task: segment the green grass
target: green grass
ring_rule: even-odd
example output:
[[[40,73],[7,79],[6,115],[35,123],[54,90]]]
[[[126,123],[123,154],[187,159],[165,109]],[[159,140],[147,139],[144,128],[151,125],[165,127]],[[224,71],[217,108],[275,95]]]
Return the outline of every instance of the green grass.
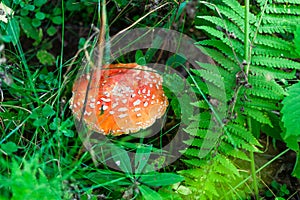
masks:
[[[3,100],[0,104],[0,200],[13,199],[143,199],[184,199],[192,196],[194,187],[185,182],[189,176],[179,175],[181,170],[200,171],[201,167],[195,168],[179,160],[164,168],[159,168],[166,162],[158,149],[172,139],[172,135],[180,124],[180,102],[189,105],[188,98],[179,102],[170,90],[167,94],[171,103],[167,119],[170,125],[165,131],[161,131],[159,136],[146,139],[138,139],[133,136],[124,136],[110,139],[118,148],[112,149],[113,155],[103,158],[119,164],[120,171],[110,168],[111,164],[98,162],[100,155],[97,151],[89,151],[84,147],[84,143],[79,136],[69,105],[73,83],[80,69],[84,68],[85,52],[90,52],[90,47],[94,45],[95,38],[90,36],[96,31],[90,28],[90,24],[99,25],[98,1],[82,1],[76,4],[73,0],[62,1],[58,4],[47,3],[42,0],[38,0],[31,3],[34,8],[23,5],[18,1],[11,2],[5,1],[15,12],[8,24],[0,22],[1,40],[5,45],[5,49],[1,52],[1,57],[6,58],[7,62],[0,65],[0,101],[3,94]],[[107,6],[108,24],[111,32],[116,33],[126,28],[143,27],[161,27],[175,29],[196,39],[199,35],[191,30],[195,22],[185,13],[186,3],[178,5],[176,1],[163,1],[156,5],[153,0],[144,2],[148,9],[140,10],[140,1],[120,1],[116,0],[109,2]],[[252,175],[245,166],[238,166],[236,159],[229,157],[223,160],[229,159],[245,174],[237,179],[239,183],[227,193],[236,193],[236,198],[239,198],[238,188],[246,188],[247,192],[251,190],[251,174],[254,179],[255,196],[259,197],[258,190],[260,180],[257,174],[288,151],[287,149],[255,171],[255,162],[252,153],[251,158]],[[169,54],[162,54],[158,51],[139,51],[120,57],[117,61],[134,62],[146,62],[145,55],[151,55],[152,60],[147,60],[154,62],[161,56],[168,62],[174,61],[179,66],[185,62]],[[176,76],[164,76],[170,79],[169,88],[173,87],[173,91],[181,85],[176,83]],[[23,28],[25,21],[42,23],[29,29]],[[201,164],[209,171],[214,155]],[[286,189],[279,196],[287,195],[287,188],[277,184],[275,190]],[[195,84],[198,79],[189,70],[187,75]],[[197,88],[206,101],[204,105],[212,106],[196,83]],[[135,152],[134,158],[142,162],[136,162],[130,160],[130,152]],[[82,48],[87,40],[90,46],[87,50]],[[156,158],[148,157],[155,151]],[[214,154],[219,152],[213,148]],[[151,166],[146,162],[152,161]],[[216,168],[223,166],[216,164]],[[203,7],[203,12],[208,12]],[[44,19],[42,13],[46,14]],[[40,31],[44,32],[42,37]],[[199,99],[203,98],[198,94]]]

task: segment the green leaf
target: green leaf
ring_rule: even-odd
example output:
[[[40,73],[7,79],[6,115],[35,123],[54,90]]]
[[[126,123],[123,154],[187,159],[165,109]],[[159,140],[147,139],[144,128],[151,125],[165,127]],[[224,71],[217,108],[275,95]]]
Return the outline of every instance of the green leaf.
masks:
[[[143,66],[146,65],[146,61],[142,51],[141,50],[137,50],[136,54],[135,55],[135,62],[138,64]]]
[[[48,117],[50,117],[54,115],[55,113],[55,112],[49,104],[46,104],[42,110],[42,112],[43,116],[47,118]]]
[[[1,144],[1,149],[9,155],[17,151],[18,150],[18,146],[13,142],[6,142],[8,143]]]
[[[152,145],[141,145],[139,146],[138,147],[135,156],[135,174],[136,174],[140,175],[138,174],[142,173],[142,172],[144,168],[147,163],[148,159],[149,159],[152,148]]]
[[[57,130],[59,125],[60,125],[61,121],[61,119],[59,118],[54,118],[53,121],[49,126],[50,129],[53,130]]]
[[[35,18],[33,19],[32,20],[32,25],[35,27],[39,27],[41,25],[41,21],[39,19]]]
[[[186,61],[187,60],[185,56],[180,54],[176,54],[168,58],[167,62],[166,60],[166,65],[169,66],[174,67],[172,68],[176,68],[176,67],[184,65]]]
[[[56,16],[51,19],[54,24],[61,25],[62,23],[62,17],[60,16]]]
[[[57,30],[54,26],[50,26],[47,30],[47,34],[50,36],[53,36],[57,31]]]
[[[111,153],[114,161],[116,164],[121,170],[122,171],[127,174],[132,174],[132,169],[130,159],[127,152],[123,149],[119,148],[113,146],[111,149]]]
[[[39,50],[37,53],[37,57],[41,64],[50,65],[54,64],[55,60],[54,56],[45,50]]]
[[[24,9],[30,11],[34,11],[35,7],[34,5],[27,4],[23,6],[24,7],[20,6]]]
[[[45,118],[39,118],[37,119],[33,122],[34,127],[35,126],[36,127],[45,126],[47,123],[47,119]]]
[[[185,179],[181,176],[173,173],[159,173],[155,172],[155,173],[141,175],[139,182],[143,183],[150,186],[156,187],[170,185],[183,181]]]
[[[40,7],[46,3],[47,3],[47,0],[34,0],[34,5],[38,7]]]
[[[295,139],[293,140],[297,141],[299,139],[300,135],[300,86],[300,82],[298,82],[290,87],[288,90],[288,96],[284,98],[283,102],[283,107],[281,111],[282,115],[283,113],[282,120],[284,123],[284,127],[286,128],[286,132],[282,134],[284,140],[285,140],[290,137]]]
[[[31,19],[27,17],[23,17],[21,18],[20,19],[20,24],[27,37],[29,37],[35,40],[39,40],[39,37],[38,30],[32,26],[31,21]]]
[[[66,4],[66,6],[67,10],[72,11],[79,11],[81,8],[81,4],[75,0],[68,0]]]
[[[297,157],[295,165],[293,170],[292,175],[298,178],[299,180],[300,176],[300,154],[298,151],[297,153]]]
[[[45,19],[45,15],[46,16],[43,12],[37,12],[35,15],[35,17],[40,20],[41,20]]]
[[[145,200],[162,200],[162,197],[159,195],[160,194],[150,188],[144,185],[142,185],[138,186],[138,187],[142,195]]]

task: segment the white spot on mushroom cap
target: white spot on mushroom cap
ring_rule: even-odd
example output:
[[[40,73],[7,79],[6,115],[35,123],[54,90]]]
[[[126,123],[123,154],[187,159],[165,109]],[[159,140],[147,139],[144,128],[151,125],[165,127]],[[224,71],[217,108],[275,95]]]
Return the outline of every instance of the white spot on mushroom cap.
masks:
[[[108,109],[108,106],[107,105],[103,105],[102,107],[103,111]],[[101,110],[101,107],[100,108]]]
[[[102,96],[101,100],[104,102],[110,102],[111,100],[107,98],[103,98]]]
[[[118,102],[116,102],[112,104],[112,108],[114,108],[118,106],[119,105]]]
[[[128,116],[127,112],[126,114],[121,114],[120,113],[119,118],[126,118],[124,117]]]
[[[128,108],[124,107],[122,107],[117,110],[120,112],[124,112],[128,110]]]
[[[133,101],[133,106],[137,106],[138,105],[141,103],[141,100],[137,99],[134,103]]]
[[[142,109],[138,107],[136,108],[134,108],[134,112],[140,111]]]

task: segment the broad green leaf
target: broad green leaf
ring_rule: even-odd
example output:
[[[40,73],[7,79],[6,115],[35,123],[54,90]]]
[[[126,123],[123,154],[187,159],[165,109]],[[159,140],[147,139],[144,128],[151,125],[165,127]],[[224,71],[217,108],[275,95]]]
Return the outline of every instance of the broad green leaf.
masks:
[[[152,149],[152,145],[147,146],[143,145],[142,147],[142,145],[138,147],[135,156],[135,174],[141,174],[145,166],[146,165],[150,155]]]
[[[21,7],[26,10],[30,11],[34,11],[35,7],[34,5],[26,4],[23,5],[23,7],[21,3]]]
[[[47,124],[47,119],[45,118],[41,118],[43,117],[36,119],[33,123],[33,125],[37,127],[44,126]]]
[[[111,153],[114,161],[116,165],[120,168],[120,170],[127,174],[132,174],[132,168],[129,156],[127,152],[123,149],[116,147],[113,146],[111,149]]]
[[[35,15],[36,18],[40,20],[41,20],[45,19],[46,15],[42,12],[37,12]]]
[[[300,135],[300,86],[300,82],[298,82],[290,87],[288,91],[288,96],[285,97],[282,103],[283,103],[283,107],[281,111],[282,115],[282,121],[284,122],[284,126],[287,130],[281,134],[283,139],[287,144],[288,146],[294,150],[298,150],[299,148],[297,144],[297,141],[299,141]]]
[[[39,50],[37,53],[37,57],[41,64],[50,65],[54,64],[55,60],[54,56],[45,50]]]
[[[55,112],[52,107],[48,104],[46,104],[42,110],[42,112],[43,116],[47,118],[48,117],[50,117],[54,115],[55,113]]]
[[[185,179],[181,176],[173,173],[160,173],[154,172],[156,173],[145,174],[140,176],[139,182],[146,184],[150,186],[156,187],[169,185],[177,183],[182,181]]]
[[[297,157],[295,165],[293,170],[292,175],[298,178],[299,180],[300,176],[300,154],[298,151],[297,153]]]
[[[138,187],[142,195],[145,200],[162,200],[162,197],[159,195],[160,194],[150,188],[144,185],[142,185],[138,186]]]
[[[34,0],[34,5],[38,7],[40,7],[46,3],[47,3],[47,0]]]
[[[54,26],[50,26],[47,30],[47,34],[50,36],[53,36],[57,31],[57,30]]]
[[[146,61],[142,51],[141,50],[137,50],[136,54],[135,55],[135,62],[138,64],[144,66],[142,65],[146,65]]]
[[[5,143],[0,146],[2,150],[8,154],[11,154],[17,151],[18,150],[18,146],[13,142],[9,142]]]
[[[60,16],[56,16],[51,19],[54,24],[61,25],[62,23],[62,17]]]
[[[39,40],[39,37],[38,30],[32,26],[31,21],[31,19],[27,17],[23,17],[21,18],[20,19],[20,24],[27,37],[29,37],[35,40]]]
[[[38,27],[41,25],[41,21],[39,19],[35,18],[33,19],[32,20],[32,25],[37,28]]]

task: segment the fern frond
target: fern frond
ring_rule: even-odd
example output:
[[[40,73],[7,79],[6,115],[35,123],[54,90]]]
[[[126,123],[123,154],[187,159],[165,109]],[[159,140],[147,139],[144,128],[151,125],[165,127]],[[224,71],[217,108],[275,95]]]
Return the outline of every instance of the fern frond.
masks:
[[[191,69],[192,72],[197,75],[204,78],[205,80],[210,82],[214,84],[215,85],[220,88],[224,87],[224,84],[223,77],[218,74],[212,73],[211,71],[207,70],[197,70]]]
[[[212,16],[198,16],[199,19],[203,19],[212,23],[216,25],[217,26],[219,26],[225,30],[229,33],[234,33],[235,36],[241,41],[243,41],[244,35],[243,31],[235,24],[230,21],[226,19],[222,19],[218,17]]]
[[[260,144],[254,136],[244,127],[238,124],[236,124],[231,122],[226,125],[226,126],[229,131],[234,134],[241,138],[242,138],[246,141],[254,145],[261,146]]]
[[[277,83],[276,84],[275,80],[271,78],[273,77],[261,76],[249,76],[248,78],[249,82],[252,86],[264,88],[271,90],[279,95],[284,95],[286,94],[283,88]]]
[[[286,71],[280,70],[282,69],[263,68],[259,66],[250,66],[250,71],[251,69],[252,74],[257,75],[269,77],[272,79],[294,79],[296,76],[296,70]]]
[[[261,87],[252,87],[254,88],[247,89],[245,92],[245,94],[250,96],[253,95],[260,97],[262,97],[266,99],[279,100],[281,100],[283,97],[283,95],[275,93],[271,90]]]
[[[279,33],[283,34],[286,33],[293,33],[295,29],[295,27],[288,25],[284,25],[268,24],[263,24],[265,25],[261,25],[258,29],[258,32],[261,33],[266,33],[270,34]]]
[[[292,43],[277,37],[270,36],[266,35],[257,35],[255,42],[255,43],[271,47],[275,49],[278,49],[290,51],[292,50]]]
[[[255,108],[259,110],[272,111],[279,110],[279,106],[275,104],[279,104],[278,103],[277,101],[273,101],[269,99],[264,99],[257,97],[256,98],[252,98],[248,101],[243,102],[242,106],[243,105],[244,105],[248,107]]]
[[[201,48],[203,53],[213,58],[218,63],[223,67],[228,70],[234,72],[236,72],[241,69],[240,68],[239,65],[225,57],[223,54],[216,50],[208,48],[202,47]]]
[[[232,0],[223,0],[223,4],[224,3],[230,8],[236,12],[243,20],[244,18],[244,9],[240,4],[238,1]],[[251,13],[249,13],[249,21],[250,23],[254,23],[256,21],[256,17]]]
[[[252,51],[254,55],[260,55],[268,57],[276,57],[289,58],[293,58],[291,59],[298,57],[292,52],[287,50],[283,50],[271,48],[267,46],[263,45],[255,45],[255,46]]]
[[[204,40],[197,43],[198,44],[206,46],[210,46],[216,48],[220,51],[225,55],[229,57],[232,61],[236,60],[236,58],[233,52],[233,49],[231,47],[219,40],[213,39],[209,39],[211,40]],[[237,56],[242,57],[241,55],[236,52]],[[243,59],[239,59],[241,60]]]
[[[271,122],[271,121],[266,113],[264,113],[261,111],[257,109],[246,107],[245,106],[244,113],[246,114],[257,121],[263,124],[266,124],[270,126],[271,127],[273,127],[272,123]]]
[[[205,26],[201,25],[203,26],[196,26],[197,29],[202,30],[211,35],[215,37],[220,39],[221,38],[227,37],[226,36],[222,31],[216,30],[216,29],[209,26]]]
[[[249,161],[250,161],[250,160],[246,154],[244,152],[239,150],[240,149],[234,148],[231,144],[224,142],[226,141],[222,141],[219,147],[219,151],[225,154],[225,155],[234,157],[242,160]]]
[[[300,4],[299,0],[276,0],[277,3],[282,3],[289,4],[287,3],[292,4]]]
[[[265,16],[261,19],[263,19],[263,23],[277,24],[278,25],[289,26],[298,25],[300,22],[300,18],[298,16],[288,15],[276,15],[270,14]]]
[[[275,57],[271,57],[259,56],[257,55],[252,57],[252,63],[255,65],[261,65],[269,67],[280,68],[296,69],[300,69],[300,63],[290,60],[282,58]]]
[[[269,4],[271,5],[267,5],[266,9],[266,13],[283,14],[292,14],[299,15],[300,13],[300,7],[295,5],[289,5],[283,4],[285,5],[275,4]]]

